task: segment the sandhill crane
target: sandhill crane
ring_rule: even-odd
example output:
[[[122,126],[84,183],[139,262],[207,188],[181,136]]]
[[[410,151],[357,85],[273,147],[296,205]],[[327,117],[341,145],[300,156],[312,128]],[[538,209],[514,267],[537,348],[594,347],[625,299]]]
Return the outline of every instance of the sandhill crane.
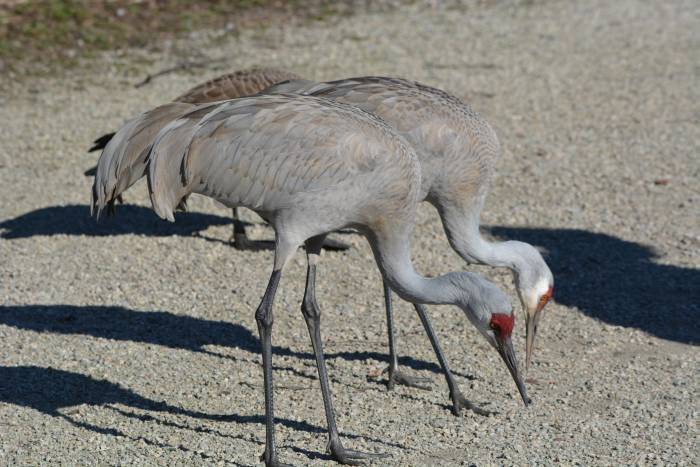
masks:
[[[553,275],[539,252],[529,244],[516,241],[490,242],[482,237],[479,231],[480,215],[500,150],[498,138],[488,123],[461,100],[441,90],[408,80],[382,77],[360,77],[322,83],[311,83],[302,80],[279,83],[264,92],[294,92],[328,98],[355,106],[380,117],[396,130],[412,145],[420,160],[423,176],[420,197],[435,206],[438,211],[451,246],[467,262],[510,268],[514,273],[517,289],[526,317],[526,369],[530,364],[536,333],[542,310],[551,297],[553,290]],[[389,332],[390,362],[390,379],[409,385],[416,385],[416,381],[399,373],[394,344],[390,290],[385,284],[385,297]],[[453,410],[458,411],[458,400],[468,404],[462,395],[452,389],[457,387],[448,369],[446,373],[454,405]]]
[[[315,270],[323,238],[329,232],[352,226],[367,237],[385,282],[403,299],[416,303],[451,304],[459,306],[492,347],[497,350],[508,367],[524,401],[529,403],[510,339],[515,319],[508,298],[495,286],[475,273],[455,272],[428,279],[415,272],[410,257],[410,237],[421,186],[421,168],[414,152],[393,129],[377,118],[356,108],[316,97],[293,95],[261,95],[189,108],[160,131],[143,160],[147,161],[149,188],[152,204],[158,215],[173,222],[173,212],[191,192],[209,196],[230,207],[243,206],[253,210],[270,223],[277,234],[273,271],[255,316],[262,346],[266,418],[266,443],[264,458],[267,466],[278,466],[274,432],[271,340],[273,321],[272,305],[282,272],[300,245],[306,244],[308,263],[306,287],[301,309],[308,327],[316,359],[329,435],[328,449],[335,461],[357,464],[357,460],[378,455],[344,449],[336,425],[320,337],[320,310],[314,295]],[[93,207],[98,215],[119,193],[119,188],[143,169],[129,164],[142,156],[130,154],[129,138],[134,138],[133,129],[148,119],[136,118],[118,132],[100,157],[93,187]]]
[[[173,102],[195,104],[212,102],[231,99],[255,94],[270,86],[283,81],[294,80],[298,83],[303,82],[297,74],[288,71],[271,68],[253,68],[225,74],[205,82],[190,89],[173,100]],[[255,248],[255,243],[248,239],[245,229],[245,225],[241,220],[238,208],[233,208],[233,231],[231,239],[233,246],[239,249]],[[89,151],[101,151],[113,137],[115,133],[108,133],[96,139]],[[324,243],[324,248],[335,250],[344,250],[350,247],[346,244],[328,237]],[[85,171],[85,176],[95,176],[96,166]],[[163,126],[168,123],[168,119],[161,120]],[[121,195],[117,199],[120,203],[124,201]]]

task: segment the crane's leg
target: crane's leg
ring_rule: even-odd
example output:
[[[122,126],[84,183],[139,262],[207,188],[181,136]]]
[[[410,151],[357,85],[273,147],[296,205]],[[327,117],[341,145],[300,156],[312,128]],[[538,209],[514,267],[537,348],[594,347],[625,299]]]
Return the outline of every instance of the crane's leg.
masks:
[[[398,359],[395,344],[395,335],[393,317],[393,308],[391,296],[392,292],[386,281],[383,282],[384,289],[385,305],[387,320],[389,352],[389,363],[387,389],[392,390],[396,384],[427,390],[432,389],[424,384],[432,381],[428,378],[420,377],[414,377],[406,374],[399,369]]]
[[[283,464],[277,461],[276,455],[273,404],[272,363],[272,351],[271,340],[273,320],[272,306],[277,287],[281,276],[281,269],[276,267],[270,279],[265,293],[255,315],[262,346],[262,352],[264,372],[265,403],[266,423],[266,437],[265,450],[261,459],[265,461],[266,467],[284,467],[288,464]]]
[[[452,411],[454,415],[461,416],[461,409],[465,408],[471,410],[477,414],[487,416],[492,413],[478,407],[465,398],[461,392],[448,365],[447,361],[443,353],[436,335],[433,329],[429,318],[425,306],[421,304],[413,304],[416,310],[430,341],[445,375],[451,398],[453,404]]]
[[[329,441],[327,447],[329,454],[338,462],[345,464],[356,465],[360,464],[359,459],[386,457],[384,454],[376,454],[350,450],[343,447],[336,424],[322,346],[320,330],[320,322],[321,312],[315,297],[315,273],[317,261],[324,241],[324,236],[319,236],[308,240],[306,246],[308,261],[307,278],[305,292],[301,307],[310,335],[317,365],[329,435]]]

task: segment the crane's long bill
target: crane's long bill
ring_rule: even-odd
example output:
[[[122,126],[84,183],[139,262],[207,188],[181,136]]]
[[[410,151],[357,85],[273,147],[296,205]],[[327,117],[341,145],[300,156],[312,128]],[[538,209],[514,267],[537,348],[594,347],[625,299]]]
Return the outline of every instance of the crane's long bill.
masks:
[[[542,312],[546,303],[541,303],[533,310],[527,310],[526,317],[526,373],[529,369],[534,349],[534,345],[540,319],[542,315]]]
[[[511,338],[509,337],[503,340],[497,339],[497,349],[508,368],[516,384],[522,399],[526,406],[530,404],[531,400],[527,395],[526,389],[522,377],[520,373]]]
[[[537,329],[536,318],[527,313],[526,316],[526,372],[528,371],[531,363],[532,356]]]

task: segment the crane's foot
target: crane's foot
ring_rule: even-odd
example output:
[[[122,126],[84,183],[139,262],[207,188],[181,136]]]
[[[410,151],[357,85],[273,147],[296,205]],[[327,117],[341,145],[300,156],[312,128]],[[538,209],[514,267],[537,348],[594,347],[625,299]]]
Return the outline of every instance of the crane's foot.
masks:
[[[387,385],[387,390],[392,390],[396,384],[429,391],[433,389],[426,384],[433,382],[430,378],[412,376],[408,375],[396,368],[390,366],[387,371],[389,375]]]
[[[452,414],[458,417],[462,415],[462,410],[466,409],[470,410],[479,415],[485,416],[494,415],[497,413],[483,409],[475,405],[465,398],[459,389],[455,389],[450,395],[452,402]]]
[[[323,243],[323,249],[330,251],[342,251],[347,250],[351,247],[349,244],[327,237]]]
[[[260,457],[260,460],[265,462],[266,467],[293,467],[292,465],[280,462],[277,460],[276,456],[273,456],[270,460],[266,459],[266,451],[264,451]]]
[[[368,453],[344,448],[340,440],[336,438],[329,441],[327,447],[327,451],[336,462],[347,465],[362,465],[362,460],[371,459],[376,459],[389,457],[389,454],[379,453]]]
[[[229,237],[229,242],[235,249],[240,250],[248,250],[252,248],[252,243],[245,233],[246,232],[240,233],[234,232],[230,238]]]
[[[273,250],[275,247],[275,242],[270,240],[250,240],[245,233],[234,233],[229,239],[229,244],[239,251],[254,251]]]

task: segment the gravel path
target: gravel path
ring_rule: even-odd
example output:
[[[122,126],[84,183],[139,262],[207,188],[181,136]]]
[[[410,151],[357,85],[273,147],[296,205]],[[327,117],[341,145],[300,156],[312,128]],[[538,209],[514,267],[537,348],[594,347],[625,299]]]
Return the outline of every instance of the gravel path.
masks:
[[[535,404],[525,410],[504,366],[454,307],[430,307],[433,320],[466,395],[499,414],[486,418],[467,413],[461,419],[450,415],[446,390],[415,312],[405,303],[398,306],[399,346],[409,373],[433,378],[432,392],[401,388],[388,393],[383,385],[386,345],[380,281],[367,244],[360,236],[344,235],[355,247],[344,253],[325,253],[319,276],[319,302],[325,311],[323,332],[339,424],[346,447],[391,454],[375,465],[543,465],[700,464],[698,445],[700,230],[698,223],[700,155],[700,11],[697,1],[596,0],[584,2],[487,2],[462,8],[416,4],[392,11],[337,18],[301,27],[243,32],[216,40],[200,37],[172,44],[172,53],[156,58],[143,51],[107,57],[97,72],[0,84],[0,110],[0,465],[220,464],[257,465],[264,441],[262,376],[253,314],[268,278],[272,252],[236,252],[225,244],[230,232],[229,211],[202,197],[173,225],[159,221],[149,209],[144,185],[135,186],[116,219],[97,225],[88,217],[89,181],[81,174],[95,159],[84,151],[91,139],[120,124],[124,118],[169,99],[222,69],[167,75],[137,90],[132,85],[146,73],[173,64],[175,50],[206,50],[209,57],[229,56],[226,71],[257,65],[285,67],[314,79],[370,74],[401,75],[449,89],[472,104],[497,128],[505,151],[483,218],[495,236],[526,240],[546,249],[556,279],[555,302],[548,306],[528,387]],[[305,267],[300,253],[283,279],[276,303],[274,373],[281,459],[299,465],[327,465],[325,423],[313,359],[299,307]],[[420,211],[413,249],[418,269],[433,275],[465,267],[449,248],[434,210],[425,205]],[[515,293],[506,271],[475,268]],[[270,238],[272,232],[251,216],[253,236]],[[520,314],[517,339],[521,360],[524,343]]]

